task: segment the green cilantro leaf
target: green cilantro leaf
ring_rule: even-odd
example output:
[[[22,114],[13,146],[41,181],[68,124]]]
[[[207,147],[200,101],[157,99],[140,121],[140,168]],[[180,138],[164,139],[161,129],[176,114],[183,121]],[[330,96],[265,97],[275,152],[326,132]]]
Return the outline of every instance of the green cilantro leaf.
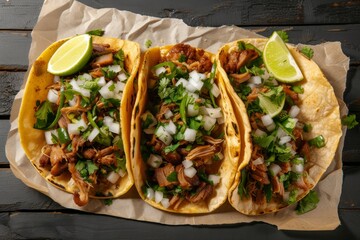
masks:
[[[310,124],[304,124],[303,130],[305,131],[303,132],[307,132],[307,133],[311,131],[312,129],[312,125]]]
[[[352,129],[353,128],[357,125],[358,125],[358,122],[356,120],[356,115],[354,114],[352,114],[347,116],[342,117],[341,121],[343,126],[344,125],[347,126],[348,129]]]
[[[314,146],[318,148],[321,148],[325,146],[325,140],[323,136],[321,135],[318,136],[308,141],[308,143],[312,146]]]
[[[146,48],[150,48],[152,44],[152,41],[149,39],[148,38],[145,42],[145,44]]]
[[[54,120],[55,118],[55,114],[52,109],[52,104],[47,100],[41,104],[40,108],[36,111],[35,115],[36,119],[36,123],[34,124],[34,128],[39,129],[44,129],[48,127]]]
[[[289,40],[287,32],[283,31],[276,31],[277,33],[282,39],[286,44]]]
[[[106,206],[108,206],[112,205],[113,201],[113,199],[104,199],[103,201]]]
[[[320,201],[316,191],[312,190],[301,200],[298,202],[296,209],[297,214],[303,214],[308,212],[316,208],[318,203]]]
[[[304,93],[304,90],[301,85],[295,85],[290,88],[296,93],[300,94]]]
[[[165,147],[164,150],[165,154],[167,154],[171,152],[174,152],[180,145],[180,143],[175,143],[177,144],[170,145]]]
[[[86,33],[90,35],[97,36],[103,36],[105,32],[104,30],[100,29],[94,29],[96,30],[91,30],[87,32]]]
[[[245,168],[241,170],[241,180],[238,186],[238,193],[240,197],[240,198],[247,197],[248,197],[247,188],[246,190],[247,180],[247,173]]]
[[[305,46],[300,50],[301,53],[305,55],[308,59],[311,59],[313,57],[314,53],[313,49],[309,48],[311,47]]]
[[[178,61],[181,62],[186,62],[187,61],[187,57],[183,54],[182,53],[179,57]]]
[[[289,205],[294,203],[296,202],[297,194],[297,190],[292,190],[289,195],[289,198],[287,202]]]
[[[167,176],[167,180],[170,182],[176,182],[177,180],[177,172],[175,171],[171,173]]]
[[[115,89],[115,84],[113,84],[108,87],[109,91],[114,91]]]

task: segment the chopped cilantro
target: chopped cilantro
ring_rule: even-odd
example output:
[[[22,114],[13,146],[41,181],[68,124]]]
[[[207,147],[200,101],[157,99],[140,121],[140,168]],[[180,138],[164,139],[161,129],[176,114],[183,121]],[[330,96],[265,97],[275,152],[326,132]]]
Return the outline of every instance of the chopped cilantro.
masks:
[[[312,129],[312,125],[310,124],[304,124],[303,130],[305,131],[303,132],[307,132],[307,133],[311,131]]]
[[[177,181],[177,172],[175,171],[171,173],[167,176],[167,179],[169,182],[173,182]]]
[[[269,203],[271,201],[272,197],[272,188],[271,184],[266,184],[268,185],[264,185],[263,189],[265,193],[266,199],[267,202]]]
[[[108,67],[105,67],[101,69],[102,72],[105,77],[105,78],[110,79],[114,79],[116,77],[117,73],[113,71],[108,69]]]
[[[272,134],[268,136],[253,136],[254,142],[255,143],[257,144],[263,148],[268,148],[272,142],[273,142],[275,138],[274,134]],[[277,131],[273,132],[276,133],[276,132]]]
[[[106,206],[108,206],[112,205],[113,201],[113,199],[104,199],[103,201]]]
[[[90,160],[79,160],[76,164],[75,166],[76,170],[80,173],[81,177],[86,181],[88,181],[89,176],[95,172],[98,168],[95,163]]]
[[[314,146],[318,148],[321,148],[325,146],[325,140],[323,136],[321,135],[318,136],[308,141],[308,143],[312,146]]]
[[[166,78],[162,78],[161,80],[160,78],[158,89],[158,94],[161,99],[163,99],[169,96],[169,95],[175,90],[169,87],[168,89],[168,86],[170,83],[171,82],[170,79]]]
[[[309,48],[311,47],[305,46],[300,50],[301,53],[305,55],[308,59],[311,59],[313,57],[314,53],[313,49]]]
[[[35,122],[34,128],[39,129],[44,129],[50,125],[54,120],[55,118],[55,114],[52,109],[52,104],[47,100],[43,102],[38,109],[35,114],[36,120],[36,124]]]
[[[316,191],[312,190],[303,198],[303,199],[298,202],[296,209],[297,214],[303,214],[308,212],[316,208],[319,201],[320,201]]]
[[[91,30],[87,32],[86,33],[90,35],[97,36],[103,36],[105,32],[104,30],[100,29],[93,29],[95,30]]]
[[[283,31],[276,31],[278,35],[282,38],[283,41],[287,43],[289,41],[287,32]]]
[[[190,118],[189,125],[190,128],[196,130],[198,130],[203,124],[203,123],[201,120],[200,122],[195,120],[194,118]]]
[[[356,115],[354,114],[352,114],[347,116],[342,117],[341,121],[343,126],[344,125],[347,126],[348,129],[352,129],[353,128],[357,125],[358,125],[358,122],[356,120]]]
[[[304,90],[302,86],[300,85],[295,85],[290,88],[296,93],[300,94],[304,93]]]
[[[110,91],[114,91],[115,89],[115,84],[113,84],[109,86],[108,89]]]
[[[297,194],[297,190],[292,190],[289,195],[289,199],[288,199],[287,203],[290,205],[296,202]]]
[[[165,154],[167,154],[171,152],[174,152],[180,145],[180,143],[175,143],[177,144],[170,145],[165,147],[164,150]]]
[[[240,197],[240,198],[247,197],[248,197],[247,188],[246,190],[247,180],[247,173],[245,168],[241,170],[241,180],[238,186],[238,193]]]
[[[183,54],[182,53],[179,57],[178,61],[181,62],[186,62],[187,61],[187,57]]]
[[[124,51],[121,49],[116,53],[114,55],[114,64],[116,64],[120,65],[123,71],[125,71],[124,67],[125,57]],[[127,74],[126,71],[125,74]]]
[[[152,41],[149,39],[148,38],[145,42],[145,44],[146,48],[150,48],[152,44]]]
[[[247,71],[256,76],[260,76],[265,74],[265,73],[264,69],[261,68],[254,65],[254,66],[251,67],[251,69],[246,68],[247,70]]]
[[[245,43],[242,41],[238,41],[237,45],[238,43],[238,48],[240,51],[245,50]]]

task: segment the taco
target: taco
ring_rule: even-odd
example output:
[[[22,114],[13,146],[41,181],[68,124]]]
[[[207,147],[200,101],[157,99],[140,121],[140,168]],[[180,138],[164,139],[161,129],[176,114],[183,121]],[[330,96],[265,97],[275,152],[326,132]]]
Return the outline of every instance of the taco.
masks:
[[[236,119],[224,87],[217,79],[215,73],[214,55],[186,44],[177,44],[172,46],[158,47],[150,49],[145,53],[138,80],[138,92],[134,108],[131,132],[131,145],[132,163],[135,185],[142,199],[154,207],[171,212],[192,214],[212,212],[226,201],[228,190],[234,177],[239,158],[240,138]]]
[[[267,41],[266,39],[243,39],[225,45],[218,52],[217,61],[221,79],[227,87],[241,130],[241,141],[242,145],[241,158],[234,182],[229,192],[228,200],[235,209],[244,214],[253,215],[275,212],[302,199],[318,182],[332,161],[342,133],[340,120],[339,107],[333,89],[315,62],[304,57],[295,47],[288,45],[290,51],[305,78],[293,84],[288,84],[278,81],[267,71],[262,58],[262,51]]]
[[[131,112],[134,95],[133,83],[140,61],[140,49],[138,43],[112,38],[92,36],[92,56],[85,66],[77,73],[63,77],[55,76],[47,72],[47,66],[50,59],[55,52],[67,39],[58,41],[49,46],[38,58],[34,63],[30,71],[26,84],[19,117],[19,131],[21,144],[28,158],[43,177],[57,188],[74,194],[74,201],[77,205],[82,206],[88,203],[89,198],[114,198],[125,194],[133,184],[133,179],[130,166],[130,145],[129,141]]]

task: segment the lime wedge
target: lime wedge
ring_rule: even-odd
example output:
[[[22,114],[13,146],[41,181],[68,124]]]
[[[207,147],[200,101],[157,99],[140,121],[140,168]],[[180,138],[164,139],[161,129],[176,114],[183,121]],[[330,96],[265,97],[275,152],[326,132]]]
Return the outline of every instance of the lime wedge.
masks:
[[[52,74],[61,76],[65,76],[73,74],[77,72],[86,65],[90,58],[92,53],[92,40],[91,36],[87,34],[83,34],[72,38],[67,41],[62,45],[58,48],[51,58],[48,64],[48,72],[52,73]]]
[[[268,97],[264,96],[261,94],[258,95],[259,101],[259,105],[263,111],[271,116],[272,118],[279,114],[283,108],[285,103],[285,95],[283,96],[279,105],[271,101]]]
[[[264,62],[268,71],[272,73],[277,80],[287,83],[291,83],[303,80],[303,75],[297,64],[286,45],[278,34],[274,32],[267,42],[264,48],[263,57]]]

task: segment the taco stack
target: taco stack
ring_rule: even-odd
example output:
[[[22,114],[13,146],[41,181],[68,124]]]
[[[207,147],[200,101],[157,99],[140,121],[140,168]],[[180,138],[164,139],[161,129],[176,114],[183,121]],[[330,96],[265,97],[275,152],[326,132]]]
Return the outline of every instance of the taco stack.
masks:
[[[266,39],[242,39],[237,41],[227,44],[220,49],[217,56],[217,62],[221,80],[226,86],[241,129],[241,144],[240,161],[234,182],[229,192],[229,201],[234,208],[243,214],[254,215],[275,212],[302,199],[317,183],[332,161],[342,133],[340,119],[338,103],[332,87],[316,64],[302,55],[292,46],[287,46],[304,76],[303,80],[290,84],[279,81],[265,67],[262,57],[262,52],[267,41]]]
[[[134,97],[133,82],[136,75],[140,60],[140,49],[138,43],[111,38],[92,36],[92,57],[80,71],[68,76],[59,77],[47,72],[47,66],[50,59],[59,47],[69,39],[59,41],[54,43],[45,50],[33,64],[26,85],[19,116],[19,130],[21,143],[27,156],[40,174],[53,185],[63,190],[74,194],[74,200],[77,205],[82,206],[87,205],[89,198],[113,198],[122,195],[128,191],[133,184],[133,179],[130,167],[130,145],[129,140],[131,111]]]
[[[205,213],[213,211],[226,201],[228,190],[234,177],[239,158],[240,141],[239,128],[224,86],[216,77],[216,65],[214,61],[214,55],[186,44],[175,44],[177,45],[151,48],[145,53],[138,80],[138,91],[133,113],[131,132],[131,145],[132,163],[135,185],[141,197],[149,204],[159,209],[171,212],[192,214],[199,213]]]

